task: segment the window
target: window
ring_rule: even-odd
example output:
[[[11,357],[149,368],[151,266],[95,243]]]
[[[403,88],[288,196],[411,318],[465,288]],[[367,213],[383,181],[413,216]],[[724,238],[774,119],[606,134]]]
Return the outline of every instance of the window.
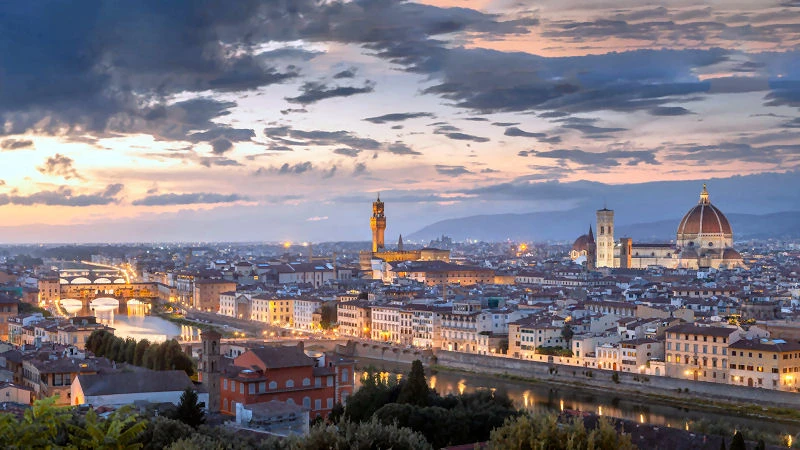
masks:
[[[254,383],[248,383],[248,393],[251,394],[255,394],[256,392],[256,384]]]
[[[277,382],[273,381],[272,380],[269,384],[269,389],[274,390],[272,389],[277,389],[278,385],[277,386]]]
[[[244,394],[244,383],[239,382],[239,392],[240,394]]]
[[[290,379],[288,380],[287,380],[285,384],[286,388],[293,388],[294,386],[294,381]]]
[[[258,390],[260,393],[264,393],[266,390],[266,382],[261,382],[260,381]]]
[[[321,399],[316,399],[314,403],[315,403],[314,408],[314,410],[320,410],[321,408]]]
[[[327,409],[332,409],[333,407],[333,398],[328,398],[327,401]]]
[[[308,408],[312,407],[311,406],[311,401],[310,397],[304,397],[303,400],[303,407]]]
[[[236,392],[236,382],[233,380],[231,380],[231,392]]]
[[[302,385],[305,386],[310,386],[310,379],[308,378],[304,378],[302,382]]]
[[[349,375],[348,370],[349,369],[343,368],[341,374],[342,383],[343,382],[348,382]]]

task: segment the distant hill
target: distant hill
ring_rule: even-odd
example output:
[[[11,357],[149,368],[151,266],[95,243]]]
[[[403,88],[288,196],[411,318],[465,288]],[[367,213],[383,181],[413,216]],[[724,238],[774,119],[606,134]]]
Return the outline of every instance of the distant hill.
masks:
[[[456,240],[474,239],[487,241],[518,240],[571,240],[586,232],[590,224],[594,227],[594,210],[573,209],[568,211],[518,214],[479,215],[440,221],[427,226],[407,237],[416,241],[428,241],[444,234]],[[759,215],[747,214],[727,214],[736,239],[762,238],[800,238],[800,210]],[[626,224],[617,223],[615,237],[627,236],[641,242],[669,241],[674,239],[677,226],[681,218],[676,219]]]

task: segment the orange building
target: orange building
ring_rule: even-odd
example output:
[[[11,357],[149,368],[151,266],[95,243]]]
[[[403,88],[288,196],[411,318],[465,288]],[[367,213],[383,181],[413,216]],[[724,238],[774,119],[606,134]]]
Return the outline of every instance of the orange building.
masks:
[[[347,398],[352,394],[354,387],[354,361],[325,355],[315,359],[305,354],[302,342],[295,346],[281,346],[254,348],[237,357],[221,377],[221,413],[235,415],[237,403],[245,405],[268,402],[274,400],[298,405],[310,411],[310,417],[326,417],[336,403],[346,404]]]
[[[220,303],[220,295],[230,291],[236,291],[237,282],[223,280],[209,279],[194,281],[194,289],[192,306],[200,310],[218,312]]]

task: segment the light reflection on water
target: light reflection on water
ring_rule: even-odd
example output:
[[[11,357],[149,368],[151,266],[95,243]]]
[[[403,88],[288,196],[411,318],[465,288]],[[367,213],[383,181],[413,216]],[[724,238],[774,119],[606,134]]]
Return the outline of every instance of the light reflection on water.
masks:
[[[441,395],[472,393],[479,390],[486,390],[506,392],[517,408],[536,413],[556,413],[568,410],[594,413],[599,415],[625,419],[644,424],[651,424],[679,428],[694,431],[699,420],[725,422],[738,426],[745,426],[777,434],[782,433],[797,434],[800,430],[799,426],[740,417],[712,412],[661,404],[652,400],[631,398],[622,393],[617,396],[613,390],[606,393],[597,393],[570,387],[498,379],[478,374],[468,374],[446,371],[439,371],[432,375],[426,367],[426,373],[429,386]],[[394,372],[406,372],[411,369],[409,365],[374,360],[361,359],[356,364],[361,370],[370,366],[376,367],[387,374]],[[359,377],[356,388],[361,386]]]
[[[114,328],[114,334],[120,338],[147,339],[151,342],[162,342],[168,339],[177,338],[182,341],[198,341],[200,331],[196,327],[175,324],[159,317],[150,315],[151,307],[149,303],[132,299],[126,304],[116,305],[109,301],[95,301],[88,307],[84,307],[79,300],[62,300],[61,304],[63,309],[71,316],[80,315],[94,315],[99,322]]]

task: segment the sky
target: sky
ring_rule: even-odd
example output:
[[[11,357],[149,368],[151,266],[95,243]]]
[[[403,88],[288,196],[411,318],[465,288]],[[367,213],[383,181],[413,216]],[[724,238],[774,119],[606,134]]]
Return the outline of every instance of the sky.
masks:
[[[272,241],[369,240],[370,202],[380,193],[387,206],[387,241],[441,219],[480,214],[562,211],[600,201],[593,192],[614,192],[614,197],[601,199],[616,209],[625,209],[625,196],[642,195],[641,185],[664,187],[654,195],[668,197],[674,188],[699,192],[703,181],[729,212],[768,213],[796,208],[787,198],[785,179],[794,180],[800,165],[800,4],[797,0],[727,1],[609,1],[501,0],[345,1],[276,0],[139,2],[42,0],[35,2],[9,2],[0,9],[0,242],[145,241],[172,240]],[[759,194],[740,201],[734,183],[719,182],[728,189],[713,191],[713,181],[760,175]],[[677,212],[660,210],[657,201],[641,213],[657,220]],[[685,199],[685,210],[698,200],[694,195]]]

